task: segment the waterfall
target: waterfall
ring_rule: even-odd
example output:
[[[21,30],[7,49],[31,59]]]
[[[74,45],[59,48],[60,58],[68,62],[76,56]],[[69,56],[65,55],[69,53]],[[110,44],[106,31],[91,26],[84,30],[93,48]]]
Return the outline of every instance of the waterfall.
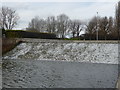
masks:
[[[81,42],[83,43],[75,42],[68,42],[70,43],[62,42],[37,42],[31,43],[33,42],[29,42],[27,43],[23,43],[19,45],[14,49],[3,56],[3,59],[25,59],[42,60],[51,60],[56,61],[54,60],[67,61],[84,62],[96,63],[100,63],[117,64],[118,62],[118,44],[116,43],[89,43]]]

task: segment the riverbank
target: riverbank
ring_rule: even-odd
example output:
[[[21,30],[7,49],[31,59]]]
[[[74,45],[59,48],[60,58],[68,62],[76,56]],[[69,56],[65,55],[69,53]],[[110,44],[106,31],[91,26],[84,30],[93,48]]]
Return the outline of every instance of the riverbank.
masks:
[[[21,43],[21,41],[14,38],[2,38],[2,54],[4,54],[11,50],[17,45]]]

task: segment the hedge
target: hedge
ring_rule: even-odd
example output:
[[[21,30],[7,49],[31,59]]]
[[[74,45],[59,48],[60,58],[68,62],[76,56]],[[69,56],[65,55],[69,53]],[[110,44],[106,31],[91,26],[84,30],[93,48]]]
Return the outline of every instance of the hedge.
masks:
[[[35,32],[31,32],[19,30],[6,30],[6,36],[9,38],[35,38],[48,39],[56,39],[57,38],[55,34],[51,33],[45,33]]]

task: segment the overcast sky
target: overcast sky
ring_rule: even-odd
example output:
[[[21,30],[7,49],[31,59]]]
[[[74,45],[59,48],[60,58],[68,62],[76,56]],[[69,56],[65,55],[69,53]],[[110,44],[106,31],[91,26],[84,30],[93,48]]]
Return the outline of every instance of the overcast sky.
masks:
[[[56,16],[60,14],[64,14],[63,13],[69,16],[71,20],[72,19],[78,19],[82,20],[87,21],[94,16],[97,15],[97,11],[100,16],[113,16],[114,18],[115,11],[115,7],[117,3],[117,2],[87,2],[88,1],[84,2],[35,2],[37,1],[29,2],[9,2],[7,1],[5,2],[6,1],[2,2],[2,6],[7,6],[12,8],[15,9],[20,17],[19,23],[16,27],[16,29],[20,29],[25,28],[29,25],[28,24],[33,17],[38,16],[41,18],[45,18],[44,19],[48,17],[49,16],[54,16],[52,15]]]

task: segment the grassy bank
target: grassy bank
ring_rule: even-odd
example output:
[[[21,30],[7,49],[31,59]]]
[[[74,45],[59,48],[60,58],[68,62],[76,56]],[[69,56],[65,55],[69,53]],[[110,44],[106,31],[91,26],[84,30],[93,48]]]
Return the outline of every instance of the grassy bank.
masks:
[[[22,41],[17,40],[14,38],[2,38],[2,54],[4,54],[12,49]]]

